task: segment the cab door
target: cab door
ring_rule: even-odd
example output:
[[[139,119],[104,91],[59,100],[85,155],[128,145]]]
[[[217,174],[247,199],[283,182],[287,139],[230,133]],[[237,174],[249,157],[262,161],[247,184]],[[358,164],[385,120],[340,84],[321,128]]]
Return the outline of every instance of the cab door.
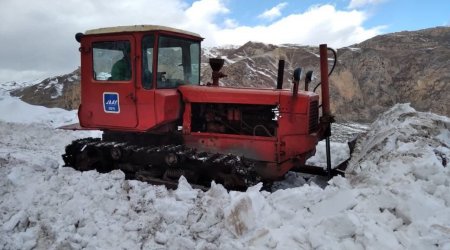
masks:
[[[111,36],[90,37],[83,41],[88,46],[82,46],[80,50],[82,54],[82,77],[81,81],[82,85],[82,101],[80,119],[81,125],[86,127],[131,129],[136,127],[138,123],[136,103],[136,40],[132,35],[115,35]]]

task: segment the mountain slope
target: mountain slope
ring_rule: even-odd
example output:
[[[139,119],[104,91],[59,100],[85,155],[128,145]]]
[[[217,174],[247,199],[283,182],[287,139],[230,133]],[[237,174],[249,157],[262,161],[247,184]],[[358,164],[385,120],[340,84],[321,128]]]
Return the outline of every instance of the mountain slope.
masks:
[[[378,36],[350,47],[345,47],[338,50],[338,61],[335,71],[330,78],[331,90],[331,107],[339,120],[349,120],[366,122],[374,120],[379,114],[395,104],[409,102],[417,109],[423,111],[430,111],[445,115],[450,115],[450,49],[450,27],[440,27],[410,32],[401,32]],[[276,87],[276,79],[278,60],[282,59],[286,60],[286,64],[284,84],[285,88],[290,86],[289,78],[296,67],[301,66],[305,71],[314,69],[316,80],[313,85],[319,81],[320,74],[319,67],[318,48],[293,45],[278,46],[249,42],[239,48],[211,50],[217,55],[228,59],[223,71],[230,76],[221,80],[224,86],[259,86],[272,88]],[[206,82],[210,71],[203,73]]]
[[[78,69],[68,74],[48,78],[36,84],[12,90],[10,93],[14,96],[18,96],[27,103],[49,107],[57,107],[67,109],[69,110],[78,108],[80,101],[80,69]]]
[[[378,36],[354,46],[359,49],[339,49],[339,66],[336,73],[331,77],[332,87],[332,104],[337,114],[345,114],[354,120],[371,120],[389,107],[397,103],[410,102],[417,110],[428,111],[450,116],[450,55],[450,27],[443,27],[410,32],[402,32]]]

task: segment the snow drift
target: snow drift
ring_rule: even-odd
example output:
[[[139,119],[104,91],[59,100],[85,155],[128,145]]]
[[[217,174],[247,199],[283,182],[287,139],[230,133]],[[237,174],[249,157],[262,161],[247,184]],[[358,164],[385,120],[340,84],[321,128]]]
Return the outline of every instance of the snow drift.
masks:
[[[70,168],[63,168],[60,156],[70,140],[88,135],[54,129],[53,122],[36,123],[26,119],[19,121],[16,116],[13,123],[1,113],[0,123],[0,248],[7,249],[190,249],[450,249],[450,171],[447,163],[450,158],[450,118],[417,112],[408,105],[397,105],[381,116],[359,141],[346,178],[334,177],[324,189],[312,183],[271,193],[260,191],[261,185],[257,185],[244,192],[228,192],[220,185],[215,185],[207,192],[194,189],[181,177],[178,190],[173,190],[136,181],[125,180],[123,172],[117,171],[102,175],[94,171],[78,172]],[[61,117],[70,114],[58,113]]]

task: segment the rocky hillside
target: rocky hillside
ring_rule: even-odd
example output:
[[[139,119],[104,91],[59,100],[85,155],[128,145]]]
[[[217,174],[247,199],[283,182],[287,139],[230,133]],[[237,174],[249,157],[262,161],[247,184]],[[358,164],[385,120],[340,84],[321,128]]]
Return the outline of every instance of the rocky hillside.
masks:
[[[78,108],[80,101],[80,70],[78,69],[71,73],[64,75],[48,78],[37,84],[17,89],[11,91],[11,95],[18,96],[23,100],[31,104],[49,107],[58,107],[70,110]]]
[[[290,78],[294,69],[298,67],[309,69],[315,69],[319,75],[318,67],[319,61],[318,53],[318,48],[294,45],[284,45],[278,46],[267,44],[252,42],[248,42],[242,46],[234,48],[216,48],[205,50],[202,59],[204,63],[203,70],[203,82],[210,81],[211,71],[207,63],[209,57],[223,57],[226,61],[223,71],[229,76],[220,80],[223,86],[240,86],[260,88],[276,88],[276,83],[279,59],[285,59],[284,88],[290,88],[291,84]]]
[[[450,27],[442,27],[410,32],[402,32],[379,36],[370,39],[355,46],[356,50],[343,48],[339,50],[339,66],[336,73],[332,78],[332,86],[333,106],[336,113],[345,114],[351,119],[370,120],[394,104],[409,102],[418,110],[427,111],[450,116]]]
[[[361,43],[338,49],[338,63],[330,80],[331,88],[331,106],[338,120],[369,122],[396,103],[410,102],[412,106],[421,111],[430,111],[450,117],[450,56],[450,27],[438,27],[411,32],[401,32],[378,36]],[[318,48],[294,45],[277,45],[249,42],[240,47],[234,46],[202,49],[202,83],[210,81],[211,71],[207,63],[209,57],[220,57],[226,60],[223,72],[229,76],[221,79],[221,86],[241,86],[259,88],[274,88],[276,83],[278,60],[283,58],[286,62],[284,84],[284,88],[291,88],[290,78],[295,67],[302,67],[305,71],[314,70],[313,86],[320,80]],[[67,75],[47,79],[37,85],[18,90],[12,93],[21,97],[26,101],[35,104],[73,109],[78,107],[79,70]]]

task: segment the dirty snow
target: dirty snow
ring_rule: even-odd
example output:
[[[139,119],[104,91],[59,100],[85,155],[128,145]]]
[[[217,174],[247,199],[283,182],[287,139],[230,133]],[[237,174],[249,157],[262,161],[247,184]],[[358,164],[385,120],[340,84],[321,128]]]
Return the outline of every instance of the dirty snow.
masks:
[[[56,130],[54,124],[66,121],[74,113],[47,109],[26,105],[13,98],[3,96],[0,100],[0,211],[0,249],[237,249],[450,249],[450,169],[447,162],[450,158],[450,118],[414,111],[408,104],[396,105],[371,125],[367,134],[360,139],[347,178],[334,177],[324,189],[312,183],[271,193],[260,191],[261,185],[257,185],[244,192],[228,192],[220,185],[215,185],[207,192],[194,189],[182,178],[178,189],[174,191],[140,182],[125,180],[121,171],[102,174],[92,171],[82,173],[61,166],[64,146],[76,138],[91,136],[88,132],[75,132]],[[22,116],[8,114],[7,109]]]

